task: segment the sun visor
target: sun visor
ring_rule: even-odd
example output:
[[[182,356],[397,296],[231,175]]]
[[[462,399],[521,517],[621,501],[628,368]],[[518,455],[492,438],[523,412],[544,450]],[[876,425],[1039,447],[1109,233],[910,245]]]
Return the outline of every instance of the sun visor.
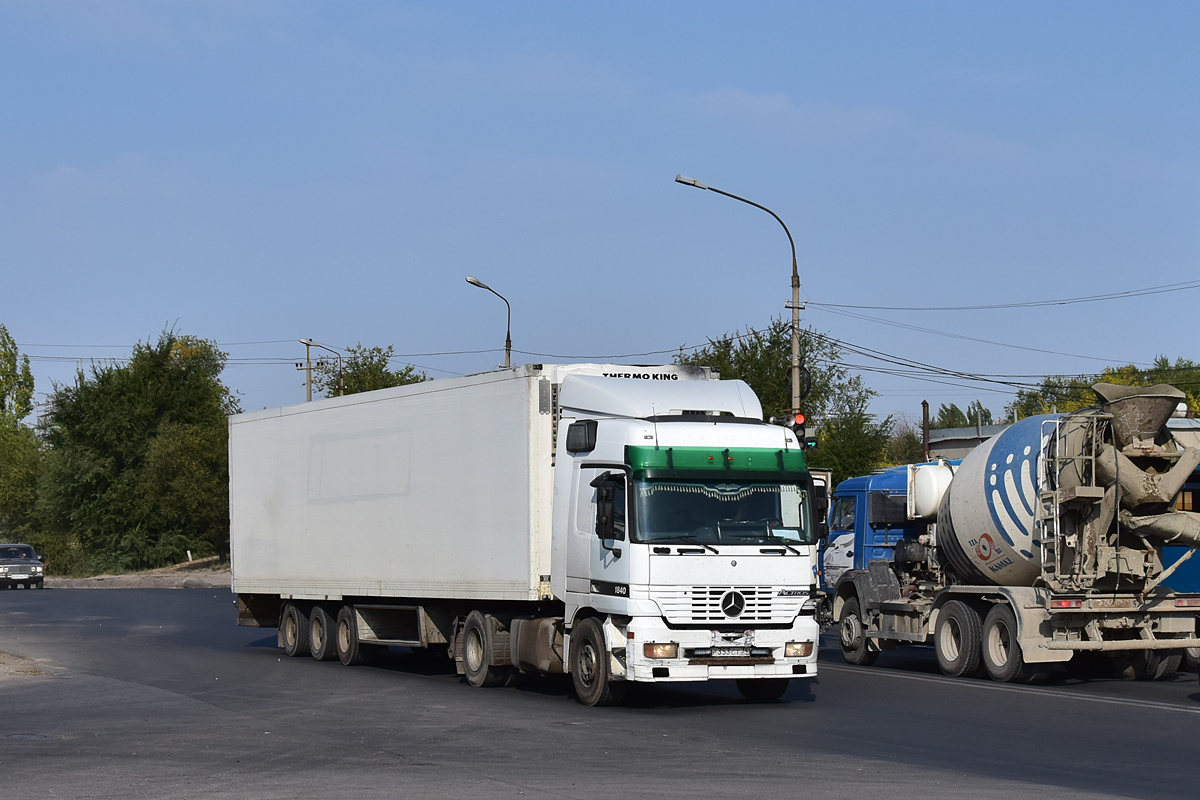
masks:
[[[579,412],[619,417],[640,418],[694,413],[732,416],[762,420],[761,403],[747,383],[739,380],[707,381],[676,381],[569,375],[562,380],[559,397],[559,407]]]

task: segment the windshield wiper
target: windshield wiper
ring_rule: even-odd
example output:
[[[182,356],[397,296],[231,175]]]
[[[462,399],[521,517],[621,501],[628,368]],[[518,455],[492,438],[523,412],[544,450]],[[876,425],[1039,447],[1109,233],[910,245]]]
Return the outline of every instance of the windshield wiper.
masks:
[[[720,550],[691,536],[675,536],[670,538],[673,540],[679,540],[705,548],[716,554],[720,555]]]
[[[783,538],[771,535],[771,539],[779,543],[784,548],[797,555],[803,555],[800,551],[796,549]],[[783,554],[781,550],[779,554]]]

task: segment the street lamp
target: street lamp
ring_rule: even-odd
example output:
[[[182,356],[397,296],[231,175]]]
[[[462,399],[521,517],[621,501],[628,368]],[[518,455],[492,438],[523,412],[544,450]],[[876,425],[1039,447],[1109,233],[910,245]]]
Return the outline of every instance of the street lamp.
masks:
[[[511,367],[511,306],[506,298],[487,285],[473,276],[466,276],[465,280],[470,284],[479,288],[484,289],[492,293],[504,301],[508,310],[507,320],[505,350],[505,357],[504,366],[506,369]]]
[[[339,397],[344,395],[343,357],[340,352],[317,342],[311,339],[301,339],[297,341],[306,346],[307,382],[306,381],[307,393],[307,400],[311,402],[311,360],[310,351],[312,347],[320,348],[332,353],[338,358],[338,363]]]
[[[679,174],[675,177],[676,182],[696,188],[715,192],[763,210],[775,218],[783,228],[789,240],[792,254],[792,275],[791,279],[792,297],[790,307],[792,311],[792,347],[791,370],[792,396],[792,415],[798,414],[800,410],[801,387],[800,372],[800,349],[799,322],[800,300],[799,295],[800,285],[794,241],[791,234],[783,220],[769,208],[742,197],[715,188],[693,178]]]

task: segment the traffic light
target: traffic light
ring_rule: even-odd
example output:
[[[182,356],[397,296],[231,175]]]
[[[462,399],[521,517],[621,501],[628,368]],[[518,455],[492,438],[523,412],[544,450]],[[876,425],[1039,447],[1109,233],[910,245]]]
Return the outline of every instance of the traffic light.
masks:
[[[818,445],[816,436],[807,436],[805,427],[806,417],[803,413],[796,413],[793,417],[791,427],[802,447],[807,448],[814,448]]]

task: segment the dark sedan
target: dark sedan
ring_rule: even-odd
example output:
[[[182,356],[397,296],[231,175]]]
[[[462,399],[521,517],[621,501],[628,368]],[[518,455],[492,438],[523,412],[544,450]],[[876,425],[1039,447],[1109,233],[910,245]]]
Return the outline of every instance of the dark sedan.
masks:
[[[32,546],[25,544],[0,544],[0,585],[4,588],[14,588],[19,585],[28,588],[44,588],[44,570],[41,560]]]

